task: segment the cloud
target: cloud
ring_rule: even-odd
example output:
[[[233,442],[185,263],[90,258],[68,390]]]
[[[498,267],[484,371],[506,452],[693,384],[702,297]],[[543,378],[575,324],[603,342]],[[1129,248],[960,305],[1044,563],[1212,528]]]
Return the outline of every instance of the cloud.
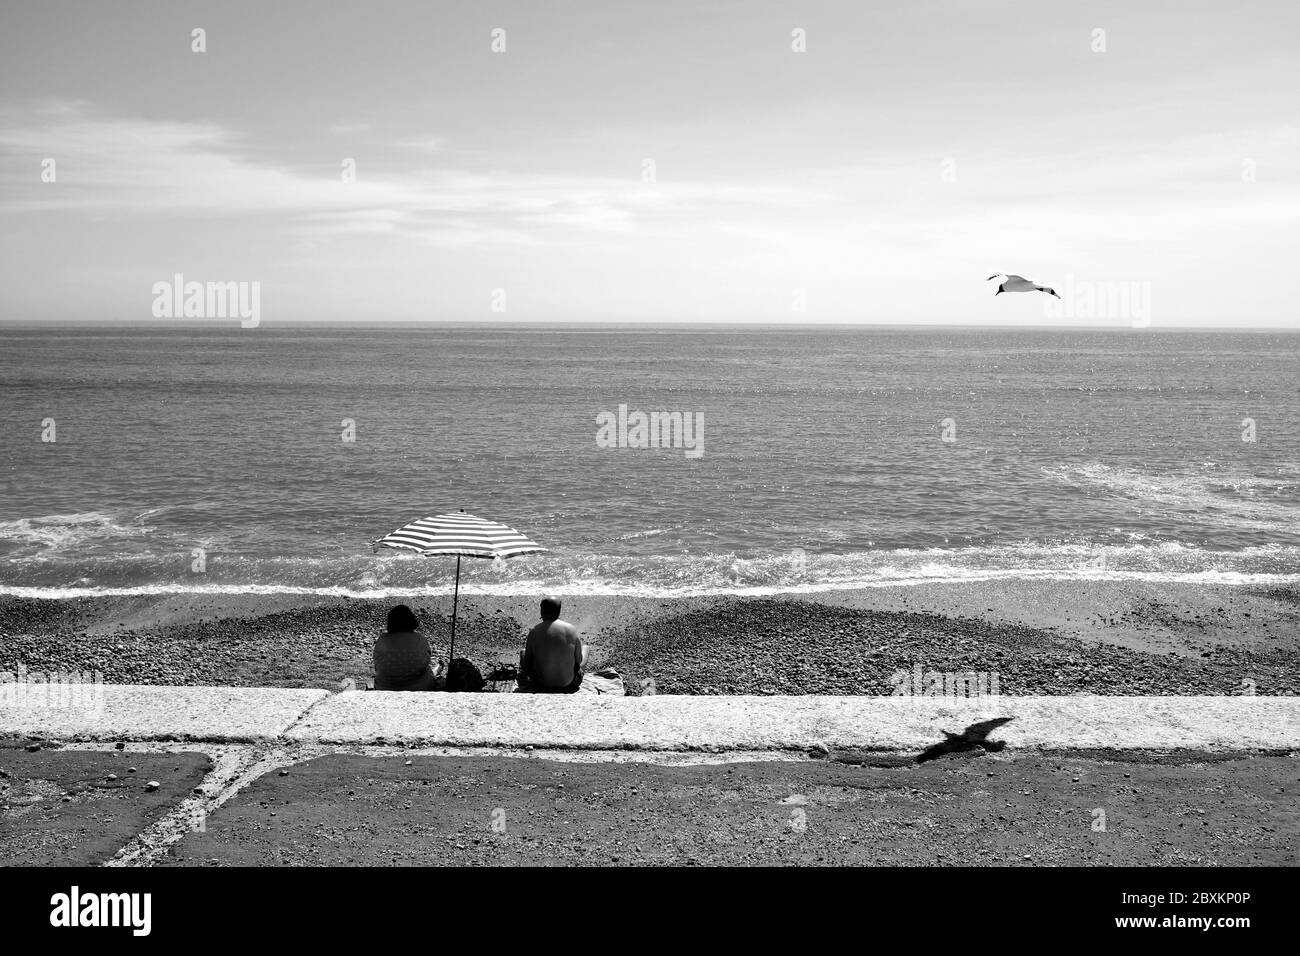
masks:
[[[341,122],[339,123],[331,124],[327,129],[330,134],[338,136],[354,135],[370,131],[370,124],[365,122],[353,122],[351,123]]]
[[[319,163],[303,156],[300,138],[289,152],[220,124],[109,115],[86,101],[0,109],[0,208],[29,218],[9,262],[12,275],[58,262],[61,278],[83,267],[102,288],[104,276],[148,271],[172,257],[259,269],[258,276],[303,289],[301,314],[357,301],[457,315],[482,304],[481,288],[510,279],[513,302],[531,302],[536,314],[755,315],[788,311],[790,288],[807,288],[811,315],[926,320],[962,315],[974,300],[987,316],[1003,316],[979,298],[984,275],[1001,268],[1054,281],[1058,275],[1159,280],[1162,308],[1175,317],[1221,312],[1232,293],[1192,288],[1178,277],[1233,245],[1227,260],[1253,283],[1281,271],[1288,232],[1300,214],[1300,184],[1286,162],[1300,142],[1293,125],[1170,139],[1085,136],[1029,144],[982,140],[954,150],[956,181],[941,179],[943,156],[908,145],[862,149],[852,165],[835,165],[825,153],[786,164],[700,163],[688,179],[663,174],[681,163],[661,163],[659,182],[642,182],[635,149],[574,150],[534,170],[527,155],[489,155],[450,138],[385,140],[365,129],[345,148],[323,136]],[[58,161],[58,183],[40,183],[40,161],[48,155]],[[1261,308],[1281,309],[1281,293],[1259,285]],[[343,182],[340,163],[344,155],[358,159],[356,182]],[[1257,183],[1242,180],[1244,159],[1257,161]]]
[[[445,141],[439,137],[429,136],[400,140],[395,144],[402,148],[427,153],[434,153],[442,151],[445,147]]]
[[[827,197],[806,189],[704,182],[644,183],[638,178],[618,179],[583,176],[421,167],[373,174],[363,155],[358,157],[355,182],[343,182],[341,158],[324,158],[317,169],[250,159],[247,140],[218,125],[100,116],[80,101],[22,113],[11,109],[0,115],[0,150],[14,161],[0,185],[0,198],[13,213],[82,213],[154,218],[280,216],[292,233],[321,241],[343,236],[404,236],[426,243],[526,243],[570,235],[621,233],[679,216],[701,216],[825,201]],[[59,179],[53,186],[39,183],[39,157],[55,157]],[[439,140],[416,138],[398,144],[425,152],[442,148]],[[31,163],[31,173],[19,173],[24,160]]]

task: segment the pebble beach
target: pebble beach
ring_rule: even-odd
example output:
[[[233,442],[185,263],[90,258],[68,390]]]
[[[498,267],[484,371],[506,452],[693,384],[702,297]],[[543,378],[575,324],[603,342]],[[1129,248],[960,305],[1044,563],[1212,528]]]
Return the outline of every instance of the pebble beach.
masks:
[[[565,613],[591,646],[589,668],[614,667],[623,675],[629,694],[780,694],[881,695],[924,692],[929,675],[972,673],[985,676],[984,691],[1012,695],[1110,694],[1153,695],[1244,694],[1293,695],[1300,691],[1300,598],[1294,588],[1246,589],[1097,582],[1019,582],[742,597],[652,598],[589,596],[566,598]],[[1,671],[99,674],[108,683],[336,688],[349,679],[361,686],[371,675],[371,648],[388,608],[399,599],[181,596],[0,600]],[[455,654],[470,658],[486,676],[496,665],[514,663],[535,613],[536,596],[462,596]],[[450,601],[412,599],[436,658],[448,652]]]

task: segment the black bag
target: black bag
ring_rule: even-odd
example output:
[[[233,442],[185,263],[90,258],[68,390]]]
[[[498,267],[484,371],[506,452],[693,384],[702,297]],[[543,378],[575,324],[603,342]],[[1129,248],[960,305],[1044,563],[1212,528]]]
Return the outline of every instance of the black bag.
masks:
[[[452,692],[477,692],[482,690],[486,682],[478,668],[469,660],[465,658],[456,658],[450,662],[446,676],[446,690]]]

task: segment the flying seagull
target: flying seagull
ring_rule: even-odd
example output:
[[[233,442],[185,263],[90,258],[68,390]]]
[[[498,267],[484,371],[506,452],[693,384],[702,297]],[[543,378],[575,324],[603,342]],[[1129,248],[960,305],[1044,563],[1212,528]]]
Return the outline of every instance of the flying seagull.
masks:
[[[1014,719],[1013,717],[1000,717],[969,725],[960,735],[944,731],[945,740],[928,748],[917,757],[917,763],[927,762],[949,753],[963,752],[982,748],[986,751],[995,752],[1003,750],[1007,744],[1003,741],[988,741],[987,737],[990,732]]]
[[[1051,288],[1036,284],[1020,276],[1001,273],[997,273],[989,277],[986,281],[1002,276],[1006,281],[1000,284],[995,296],[1005,291],[1018,292],[1038,291],[1047,293],[1059,299],[1061,297]]]

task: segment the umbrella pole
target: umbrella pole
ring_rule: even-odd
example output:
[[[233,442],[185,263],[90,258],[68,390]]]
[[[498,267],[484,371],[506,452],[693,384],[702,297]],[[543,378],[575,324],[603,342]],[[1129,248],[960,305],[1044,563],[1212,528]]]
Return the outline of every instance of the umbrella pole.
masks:
[[[454,658],[454,645],[456,629],[456,624],[458,597],[458,592],[461,557],[457,555],[456,574],[453,601],[453,615],[451,625],[451,636],[449,656],[449,668],[451,660]]]

